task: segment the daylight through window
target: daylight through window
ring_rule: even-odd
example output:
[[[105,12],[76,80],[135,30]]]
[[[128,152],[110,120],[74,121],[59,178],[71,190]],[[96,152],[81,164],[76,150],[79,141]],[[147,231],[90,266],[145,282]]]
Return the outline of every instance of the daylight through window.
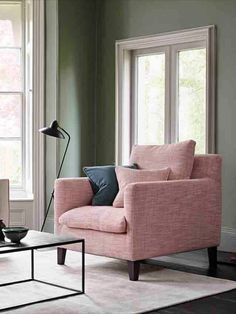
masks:
[[[29,76],[25,73],[30,70],[26,61],[29,60],[29,52],[30,48],[29,41],[29,29],[27,29],[26,19],[25,1],[16,1],[12,2],[6,1],[1,1],[0,4],[0,178],[10,178],[11,189],[25,189],[27,177],[27,172],[29,169],[27,162],[31,159],[28,153],[31,149],[26,145],[30,145],[28,134],[30,123],[26,129],[26,126],[29,116],[30,107],[29,94]]]

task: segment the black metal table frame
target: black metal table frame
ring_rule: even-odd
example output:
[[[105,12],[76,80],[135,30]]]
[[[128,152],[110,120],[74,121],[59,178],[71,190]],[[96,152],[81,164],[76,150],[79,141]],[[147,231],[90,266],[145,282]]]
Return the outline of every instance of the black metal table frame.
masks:
[[[0,285],[0,287],[8,286],[27,282],[33,281],[63,289],[71,291],[71,293],[67,294],[40,300],[21,304],[9,307],[4,308],[0,308],[0,312],[8,311],[9,310],[13,310],[22,307],[41,303],[65,298],[82,294],[86,293],[85,292],[85,242],[84,238],[79,240],[74,240],[66,242],[60,243],[52,243],[45,245],[41,245],[30,248],[28,248],[24,247],[11,250],[7,250],[2,252],[0,252],[0,254],[12,253],[22,251],[31,251],[31,278],[23,280],[4,283]],[[34,250],[36,249],[40,249],[57,246],[62,246],[71,244],[75,244],[73,243],[81,243],[82,245],[82,252],[81,250],[82,258],[82,289],[78,290],[49,282],[37,279],[35,279],[34,272]]]

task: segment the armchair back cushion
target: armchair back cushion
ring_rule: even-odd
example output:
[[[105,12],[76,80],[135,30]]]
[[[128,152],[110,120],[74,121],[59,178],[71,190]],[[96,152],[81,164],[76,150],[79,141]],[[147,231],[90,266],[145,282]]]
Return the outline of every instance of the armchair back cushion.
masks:
[[[119,189],[115,171],[115,166],[111,165],[106,166],[101,166],[85,167],[83,168],[84,172],[87,176],[89,178],[94,195],[92,201],[92,206],[108,206],[112,204],[117,194]],[[128,166],[123,166],[130,168],[137,168],[136,164]]]
[[[117,178],[119,186],[119,191],[114,200],[113,205],[115,207],[124,207],[124,192],[127,185],[131,183],[144,182],[146,182],[167,181],[170,173],[171,168],[167,168],[158,170],[138,170],[130,169],[122,167],[116,167],[115,171],[116,171]]]
[[[171,168],[169,180],[188,179],[191,177],[194,159],[194,154],[196,142],[192,140],[181,142],[173,144],[159,145],[134,145],[132,149],[130,160],[131,163],[136,163],[140,169],[150,169],[148,170],[156,169]]]

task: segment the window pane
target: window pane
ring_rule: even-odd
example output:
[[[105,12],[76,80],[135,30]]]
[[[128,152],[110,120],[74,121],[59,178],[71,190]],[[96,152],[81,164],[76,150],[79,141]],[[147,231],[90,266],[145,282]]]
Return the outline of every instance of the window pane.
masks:
[[[20,91],[21,89],[21,61],[20,50],[18,49],[0,49],[0,91]]]
[[[196,149],[196,153],[206,153],[206,147],[205,143],[206,133],[206,49],[197,49],[193,50],[180,51],[178,55],[179,61],[178,63],[179,67],[178,97],[179,111],[179,140],[193,139],[197,142]]]
[[[21,186],[22,184],[22,165],[21,142],[19,141],[2,141],[4,140],[0,141],[0,178],[9,178],[10,180],[11,185],[16,186]]]
[[[20,137],[21,135],[21,95],[14,95],[0,94],[0,137]]]
[[[21,5],[16,3],[14,4],[6,4],[0,3],[0,46],[3,47],[13,47],[11,46],[17,47],[21,46],[21,31],[22,33],[21,24]]]
[[[165,108],[164,110],[165,102],[165,54],[161,54],[142,56],[138,57],[138,73],[137,110],[137,144],[164,144],[164,119]]]

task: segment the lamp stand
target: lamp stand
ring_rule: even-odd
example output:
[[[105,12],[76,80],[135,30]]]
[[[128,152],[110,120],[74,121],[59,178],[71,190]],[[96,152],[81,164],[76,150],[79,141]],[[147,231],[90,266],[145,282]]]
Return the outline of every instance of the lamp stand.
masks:
[[[70,136],[68,132],[59,126],[57,127],[62,130],[68,137],[67,145],[66,146],[62,159],[57,175],[57,180],[60,176],[61,172],[64,162],[65,158],[69,145],[71,137]],[[51,195],[47,208],[43,222],[42,226],[40,231],[42,232],[43,230],[48,216],[52,201],[54,198],[54,190],[53,188]]]

